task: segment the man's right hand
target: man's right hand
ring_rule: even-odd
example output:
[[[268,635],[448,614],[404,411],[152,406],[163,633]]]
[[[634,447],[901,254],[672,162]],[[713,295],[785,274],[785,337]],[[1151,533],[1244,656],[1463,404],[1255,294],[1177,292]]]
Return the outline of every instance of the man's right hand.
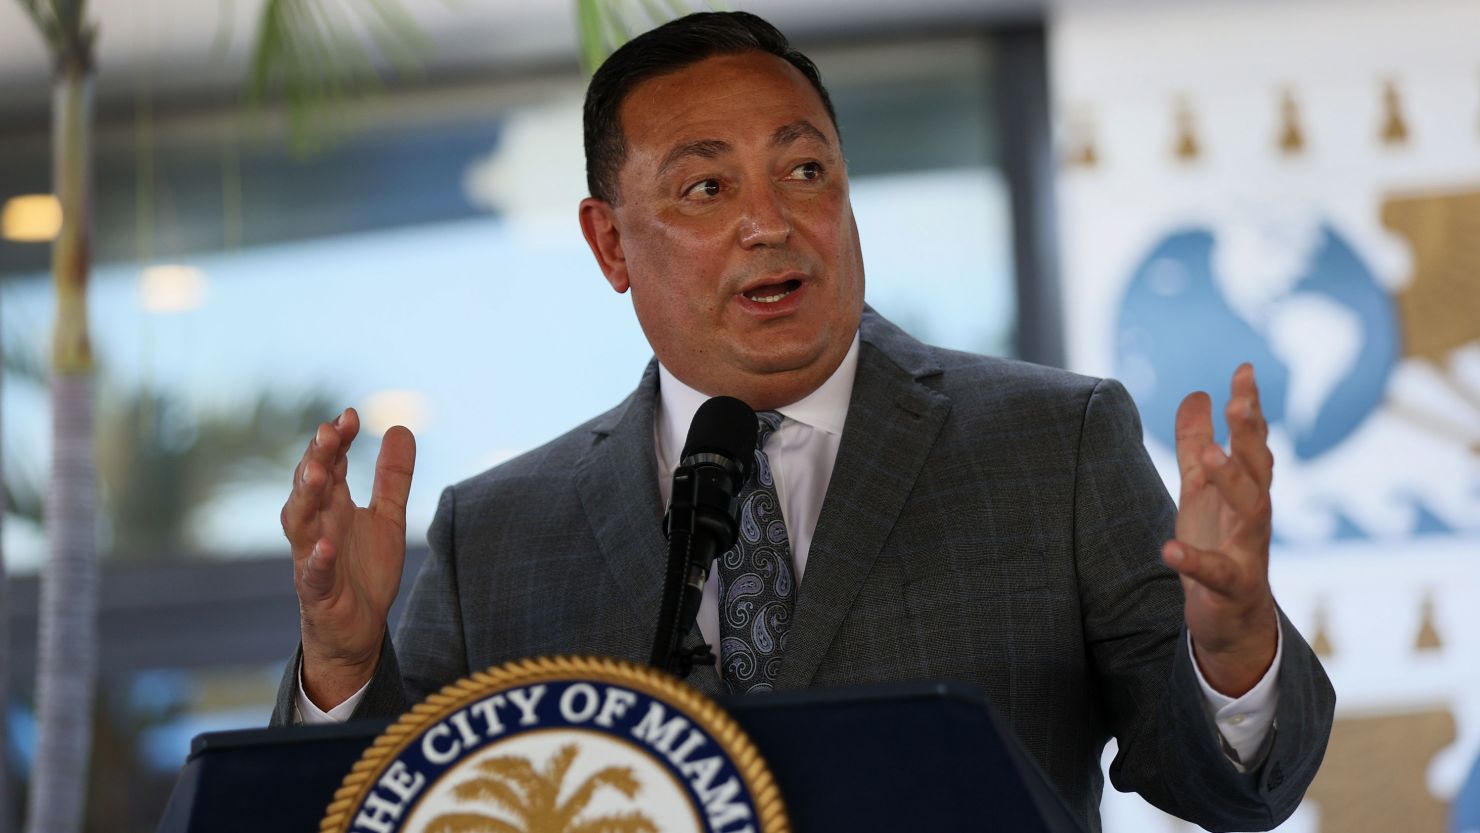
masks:
[[[415,459],[415,439],[407,428],[394,425],[384,436],[377,462],[370,505],[362,509],[353,504],[346,481],[347,453],[361,426],[353,408],[345,410],[335,421],[320,424],[295,472],[293,489],[281,513],[282,527],[292,549],[295,584],[300,603],[303,687],[308,698],[325,711],[348,699],[372,677],[377,663],[389,609],[399,589],[405,556],[406,507]]]

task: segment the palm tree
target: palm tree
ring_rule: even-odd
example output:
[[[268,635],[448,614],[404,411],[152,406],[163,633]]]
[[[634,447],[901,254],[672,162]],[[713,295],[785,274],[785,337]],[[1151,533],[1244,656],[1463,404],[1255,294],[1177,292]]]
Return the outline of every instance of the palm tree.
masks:
[[[316,394],[296,398],[262,392],[251,401],[223,409],[196,411],[175,395],[147,389],[100,396],[97,452],[105,513],[110,529],[110,557],[116,561],[172,557],[199,549],[200,541],[190,539],[191,521],[226,492],[246,486],[278,484],[282,472],[301,452],[301,439],[336,409],[330,397]]]
[[[629,40],[635,33],[663,24],[669,20],[690,13],[682,0],[576,0],[576,7],[582,65],[588,76],[594,72],[614,50]],[[710,0],[711,8],[719,8],[718,4]]]
[[[187,536],[199,514],[229,490],[278,485],[283,470],[301,453],[301,439],[336,408],[334,398],[320,389],[297,394],[263,391],[247,402],[200,410],[175,393],[144,387],[123,390],[102,383],[98,393],[97,453],[102,526],[111,532],[105,545],[112,560],[167,558],[201,550],[203,544]],[[1,502],[10,516],[40,525],[44,522],[41,478],[16,466],[6,474]],[[4,378],[8,384],[34,390],[47,385],[45,363],[32,350],[10,348],[4,355]],[[107,378],[106,367],[100,367],[100,378]]]
[[[381,80],[376,60],[384,58],[395,72],[405,76],[420,71],[420,57],[428,50],[428,42],[417,25],[396,0],[364,0],[334,4],[325,0],[267,0],[260,15],[247,78],[247,102],[253,109],[276,97],[282,101],[290,146],[302,156],[324,151],[343,133],[348,101],[376,89]]]
[[[53,426],[53,456],[45,512],[49,551],[41,580],[37,675],[37,743],[27,811],[27,833],[77,833],[82,821],[96,679],[96,619],[98,584],[97,471],[94,435],[96,375],[89,334],[87,292],[91,261],[91,135],[97,26],[88,19],[87,0],[17,0],[46,43],[55,70],[53,109],[53,191],[62,208],[62,226],[53,245],[53,280],[57,303],[52,346],[51,398]],[[422,42],[414,25],[394,0],[349,3],[370,43],[350,32],[339,5],[317,0],[268,0],[263,9],[250,75],[251,99],[259,102],[278,89],[287,103],[289,136],[300,151],[321,148],[325,125],[333,124],[333,106],[376,79],[376,54],[404,69],[413,66]],[[635,15],[622,11],[620,0],[577,0],[581,26],[582,54],[589,72],[634,29]],[[652,23],[664,16],[656,0],[640,0]],[[8,825],[0,759],[0,833]],[[0,716],[3,712],[6,658],[0,646]],[[683,11],[678,0],[667,0],[674,15]],[[0,559],[0,603],[3,599],[3,563]]]
[[[584,780],[565,802],[559,800],[568,772],[579,751],[573,743],[559,749],[539,773],[527,758],[514,756],[501,756],[480,762],[475,767],[479,774],[456,785],[452,793],[459,801],[480,802],[502,809],[520,821],[518,825],[484,813],[448,813],[434,818],[425,829],[425,833],[657,833],[657,825],[640,811],[578,819],[599,790],[605,787],[615,790],[630,800],[640,791],[641,785],[629,767],[605,767]]]
[[[55,71],[53,110],[53,191],[62,209],[62,225],[53,246],[53,280],[58,304],[53,336],[51,390],[54,450],[45,513],[50,552],[42,574],[38,630],[37,695],[37,744],[27,810],[28,833],[77,833],[83,818],[96,677],[96,621],[98,577],[96,449],[93,436],[95,370],[89,335],[86,299],[90,268],[91,174],[91,134],[97,27],[88,19],[87,0],[17,0],[46,43]],[[291,104],[311,104],[324,94],[338,95],[371,67],[369,61],[335,62],[354,42],[342,36],[319,0],[269,0],[264,10],[253,77],[265,87],[274,66],[285,67]],[[398,59],[406,55],[387,33],[406,32],[404,17],[393,0],[373,0],[360,6],[374,11],[367,17],[394,22],[392,28],[372,27],[377,44]]]
[[[427,51],[428,43],[416,24],[393,0],[377,0],[339,5],[317,0],[267,0],[260,18],[247,82],[248,103],[255,107],[276,95],[284,105],[289,143],[299,154],[308,155],[324,150],[340,135],[347,102],[355,94],[374,89],[378,85],[377,56],[386,60],[402,75],[419,72],[419,57]],[[635,33],[688,13],[684,0],[575,0],[582,67],[588,75]],[[708,0],[712,9],[721,7],[715,0]]]
[[[40,596],[37,696],[38,737],[27,814],[32,833],[75,833],[82,821],[95,677],[97,584],[96,489],[93,437],[94,366],[88,330],[86,295],[90,267],[91,167],[95,26],[87,20],[86,0],[19,0],[47,43],[55,71],[53,109],[53,191],[62,208],[62,226],[53,246],[53,282],[57,300],[52,346],[52,475],[47,497],[47,529],[50,551],[43,571]]]

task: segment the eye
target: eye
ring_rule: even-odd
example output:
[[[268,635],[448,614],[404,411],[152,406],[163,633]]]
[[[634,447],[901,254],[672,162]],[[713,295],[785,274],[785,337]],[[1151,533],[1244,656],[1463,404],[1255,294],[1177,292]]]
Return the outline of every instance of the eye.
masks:
[[[793,168],[787,178],[794,179],[798,179],[806,181],[815,181],[821,178],[823,174],[823,168],[820,163],[813,161],[809,161],[800,164]]]
[[[687,188],[684,193],[684,197],[701,200],[711,199],[719,195],[721,184],[718,179],[710,178],[695,183]]]

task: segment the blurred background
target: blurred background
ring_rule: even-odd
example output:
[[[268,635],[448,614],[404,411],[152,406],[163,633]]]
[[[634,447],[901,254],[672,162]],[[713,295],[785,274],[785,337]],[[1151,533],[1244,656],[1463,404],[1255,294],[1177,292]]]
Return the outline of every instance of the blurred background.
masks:
[[[1274,590],[1292,619],[1321,652],[1340,696],[1331,750],[1305,804],[1282,832],[1480,831],[1480,228],[1480,6],[1470,0],[921,0],[907,5],[861,0],[734,2],[775,22],[818,63],[839,112],[868,272],[868,302],[925,341],[1122,378],[1141,406],[1147,446],[1176,491],[1170,432],[1176,401],[1198,387],[1223,399],[1233,366],[1250,358],[1263,385],[1276,453]],[[581,70],[575,2],[399,0],[418,35],[414,71],[386,72],[374,95],[333,107],[310,147],[278,115],[241,106],[263,0],[94,0],[98,24],[91,327],[97,367],[101,638],[87,830],[152,831],[197,732],[265,725],[281,668],[297,642],[296,600],[277,513],[313,425],[354,404],[374,432],[402,422],[419,436],[408,572],[425,556],[424,532],[442,488],[554,437],[625,397],[650,356],[627,300],[606,288],[574,221],[585,186],[580,134]],[[37,572],[47,553],[41,515],[50,462],[49,342],[56,297],[50,280],[51,74],[46,48],[17,1],[0,0],[0,323],[10,679],[6,757],[16,796],[34,757]],[[1103,812],[1109,833],[1193,829],[1107,787]],[[376,441],[367,433],[350,463],[353,490],[365,497]]]

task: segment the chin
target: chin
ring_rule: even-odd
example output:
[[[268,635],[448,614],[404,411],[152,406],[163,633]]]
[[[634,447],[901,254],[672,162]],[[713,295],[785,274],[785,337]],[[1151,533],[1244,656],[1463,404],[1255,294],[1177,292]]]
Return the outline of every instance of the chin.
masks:
[[[781,374],[799,371],[804,371],[821,360],[826,351],[825,347],[814,344],[799,344],[777,343],[777,339],[769,339],[754,350],[745,352],[742,364],[754,374]]]

